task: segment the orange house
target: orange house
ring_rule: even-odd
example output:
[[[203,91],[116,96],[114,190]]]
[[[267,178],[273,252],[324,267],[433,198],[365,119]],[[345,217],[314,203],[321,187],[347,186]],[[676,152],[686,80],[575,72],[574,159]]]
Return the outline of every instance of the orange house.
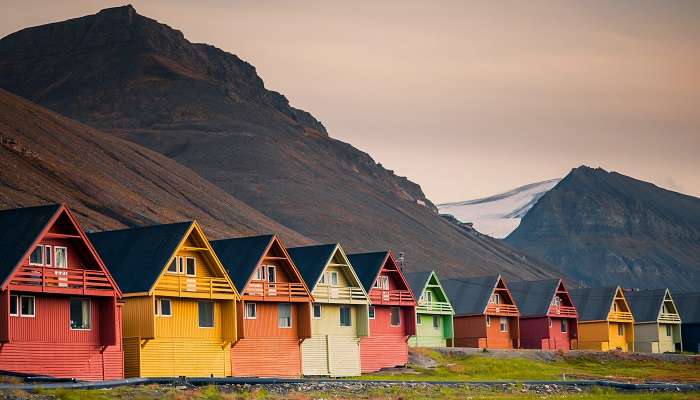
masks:
[[[305,338],[311,338],[311,305],[313,298],[308,288],[279,238],[275,235],[256,236],[212,241],[212,246],[224,265],[230,277],[242,295],[238,307],[238,340],[231,349],[232,375],[246,377],[300,377],[302,370],[301,345]]]
[[[446,291],[455,311],[454,322],[454,347],[469,347],[503,349],[519,348],[519,310],[501,275],[492,276],[450,279],[443,282],[443,286]]]

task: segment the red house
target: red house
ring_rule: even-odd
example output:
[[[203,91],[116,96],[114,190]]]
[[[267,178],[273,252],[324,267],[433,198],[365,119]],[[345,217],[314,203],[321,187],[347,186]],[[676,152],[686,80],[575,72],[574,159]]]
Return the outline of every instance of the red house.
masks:
[[[353,254],[348,257],[370,298],[369,317],[370,325],[369,336],[362,338],[360,343],[361,363],[362,372],[373,372],[381,369],[408,364],[408,340],[411,335],[415,335],[416,329],[416,301],[406,280],[396,261],[389,251],[371,253]]]
[[[468,347],[502,349],[511,349],[519,347],[519,311],[505,282],[500,275],[450,279],[442,282],[444,288],[447,293],[455,312],[454,321],[454,347]]]
[[[0,370],[27,374],[93,380],[118,379],[123,377],[123,354],[121,346],[121,310],[118,301],[122,294],[69,209],[63,204],[0,211],[0,342]]]
[[[552,350],[570,350],[576,348],[578,328],[578,314],[567,289],[561,279],[546,279],[546,280],[511,282],[508,287],[514,298],[520,312],[520,344],[522,348]]]

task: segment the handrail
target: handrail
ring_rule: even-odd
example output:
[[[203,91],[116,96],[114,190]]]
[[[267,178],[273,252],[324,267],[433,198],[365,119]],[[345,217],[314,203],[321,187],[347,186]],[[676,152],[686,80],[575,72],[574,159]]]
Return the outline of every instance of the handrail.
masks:
[[[369,296],[373,304],[377,304],[382,305],[382,304],[391,305],[411,305],[416,304],[409,290],[386,290],[374,288],[370,292]]]
[[[499,304],[489,303],[486,310],[486,313],[495,314],[514,315],[518,315],[518,310],[515,305],[507,304]]]
[[[308,298],[309,294],[302,283],[288,282],[279,282],[257,281],[253,280],[247,285],[243,293],[244,296],[261,297],[264,302],[266,300],[277,301],[284,299],[291,301],[294,299]]]
[[[571,306],[550,306],[549,311],[550,314],[554,314],[562,316],[568,316],[575,317],[577,316],[577,312],[575,307]]]
[[[23,289],[30,290],[34,287],[39,287],[42,291],[55,289],[56,291],[67,290],[79,290],[83,292],[87,290],[94,291],[114,291],[115,289],[105,273],[100,270],[96,270],[39,266],[24,266],[19,267],[11,282],[13,286],[21,286]]]
[[[659,316],[658,321],[665,322],[681,322],[681,318],[678,314],[670,313],[661,313]]]
[[[367,298],[362,290],[358,287],[340,287],[323,284],[318,284],[314,290],[313,293],[315,301],[367,301]]]
[[[444,302],[436,301],[429,302],[425,300],[420,300],[416,309],[417,312],[454,312],[451,306],[448,302]]]
[[[173,275],[165,274],[157,283],[156,291],[167,292],[170,296],[176,293],[180,297],[187,297],[191,294],[206,294],[211,298],[218,296],[234,295],[235,292],[226,279],[217,277],[201,277],[182,275]]]
[[[632,312],[611,311],[610,310],[608,317],[609,320],[613,320],[625,322],[633,322],[633,317],[631,313]]]

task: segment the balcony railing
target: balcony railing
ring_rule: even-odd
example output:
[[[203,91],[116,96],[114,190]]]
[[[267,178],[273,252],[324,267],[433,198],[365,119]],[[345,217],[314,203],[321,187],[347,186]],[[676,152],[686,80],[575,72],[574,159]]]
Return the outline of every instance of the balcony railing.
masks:
[[[225,278],[209,277],[197,277],[178,275],[170,275],[166,274],[159,280],[155,290],[157,295],[167,296],[188,297],[217,299],[234,298],[235,292],[229,283]]]
[[[516,316],[519,314],[516,306],[508,304],[498,304],[490,303],[487,307],[486,312],[487,314],[508,315]]]
[[[409,290],[383,290],[374,288],[370,292],[370,299],[373,305],[411,305],[415,304],[414,300]]]
[[[435,301],[431,302],[425,301],[419,301],[418,305],[415,312],[421,312],[428,313],[432,312],[437,313],[450,313],[454,311],[448,302],[443,302]]]
[[[551,306],[549,309],[549,314],[552,315],[568,317],[577,317],[577,312],[575,307],[569,306]]]
[[[247,296],[248,300],[267,301],[308,301],[309,295],[307,291],[302,283],[281,282],[251,281],[246,287],[243,296]]]
[[[682,321],[681,320],[678,314],[668,313],[661,313],[659,316],[658,321],[661,322],[672,322],[679,323]]]
[[[60,293],[85,295],[112,296],[115,290],[105,273],[99,270],[77,269],[60,268],[37,266],[24,266],[19,268],[10,284],[12,290],[17,290],[33,292]]]
[[[328,285],[318,284],[314,290],[313,293],[315,301],[320,302],[336,302],[340,303],[347,302],[351,303],[356,302],[363,303],[367,303],[367,298],[360,287],[336,287]]]
[[[633,317],[631,313],[630,312],[610,311],[609,316],[608,314],[608,319],[612,321],[631,322],[633,322]]]

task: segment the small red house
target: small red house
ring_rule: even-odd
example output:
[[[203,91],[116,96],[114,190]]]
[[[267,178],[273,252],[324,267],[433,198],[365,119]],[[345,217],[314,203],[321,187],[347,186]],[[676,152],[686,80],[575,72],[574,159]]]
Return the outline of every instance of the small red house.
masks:
[[[416,333],[416,301],[404,276],[395,259],[389,251],[370,253],[352,254],[348,257],[370,298],[369,318],[370,322],[369,336],[362,338],[360,343],[361,363],[361,369],[363,373],[408,364],[408,339]]]
[[[119,301],[121,293],[77,221],[65,205],[51,205],[0,211],[0,347],[0,370],[22,373],[88,380],[123,379],[123,354],[121,344],[121,311]]]
[[[520,312],[520,348],[551,350],[570,350],[576,348],[577,344],[578,322],[578,314],[567,289],[561,279],[546,279],[546,280],[511,282],[508,286],[515,300]]]
[[[499,349],[511,349],[519,347],[519,311],[505,282],[500,275],[479,277],[450,279],[443,282],[443,286],[446,291],[455,311],[454,322],[454,346]]]

